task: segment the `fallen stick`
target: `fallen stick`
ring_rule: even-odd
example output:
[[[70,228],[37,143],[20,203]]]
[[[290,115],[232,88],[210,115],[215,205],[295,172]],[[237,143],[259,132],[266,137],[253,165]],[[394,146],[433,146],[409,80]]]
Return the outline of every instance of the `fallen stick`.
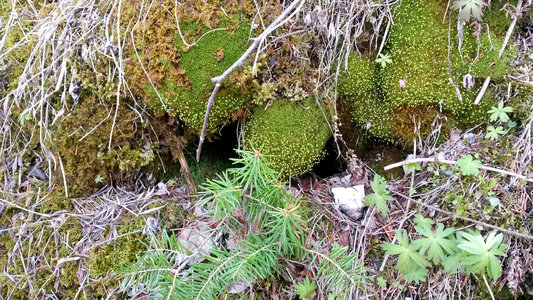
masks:
[[[211,78],[211,81],[216,84],[208,101],[198,147],[196,153],[196,160],[199,161],[203,143],[205,138],[210,111],[213,105],[217,93],[224,79],[237,68],[243,66],[246,59],[251,53],[263,43],[267,36],[290,19],[304,4],[306,0],[299,0],[291,3],[270,26],[269,26],[257,37],[252,39],[253,43],[233,65],[228,68],[224,73],[219,76]]]
[[[457,163],[456,161],[448,160],[440,160],[436,158],[417,158],[415,159],[407,160],[389,165],[385,166],[383,170],[387,171],[391,169],[403,166],[408,164],[415,163],[428,162],[443,163],[447,164],[456,165]],[[533,178],[529,178],[523,175],[519,174],[509,171],[491,167],[485,166],[480,166],[479,169],[487,170],[519,178],[528,182],[533,182]]]
[[[455,213],[440,209],[431,205],[426,204],[423,202],[412,198],[395,191],[392,191],[392,193],[405,199],[419,204],[425,207],[447,215],[453,217],[472,223],[485,227],[489,228],[511,235],[524,239],[533,240],[533,236],[515,231],[510,230],[493,225],[480,221],[467,217],[460,216],[455,214]]]

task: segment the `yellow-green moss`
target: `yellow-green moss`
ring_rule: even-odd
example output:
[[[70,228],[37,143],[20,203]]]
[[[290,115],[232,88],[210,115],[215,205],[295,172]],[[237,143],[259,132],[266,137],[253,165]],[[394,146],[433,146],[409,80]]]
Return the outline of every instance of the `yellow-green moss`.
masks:
[[[118,236],[128,234],[125,236],[119,238],[107,245],[96,247],[91,250],[89,259],[87,260],[87,264],[91,271],[91,276],[94,278],[101,278],[110,275],[113,271],[127,262],[136,258],[136,256],[145,250],[144,237],[141,232],[143,227],[145,224],[143,218],[135,218],[130,215],[125,215],[123,219],[116,229]],[[104,232],[104,239],[109,239],[112,237],[106,235],[110,232]],[[141,231],[133,234],[129,234],[129,233],[139,230]],[[108,224],[106,231],[110,229]]]
[[[493,33],[488,34],[484,29],[478,43],[470,28],[464,27],[464,41],[459,53],[456,27],[442,22],[445,9],[441,0],[404,0],[397,8],[394,15],[395,24],[391,27],[389,41],[382,54],[389,56],[393,62],[384,66],[374,63],[375,57],[360,58],[355,56],[350,58],[348,71],[341,75],[339,93],[352,109],[353,120],[362,127],[366,128],[375,136],[386,139],[401,139],[409,141],[415,136],[413,118],[417,124],[421,124],[421,135],[427,134],[437,114],[441,112],[457,127],[469,125],[482,121],[486,118],[486,112],[494,101],[487,96],[482,100],[480,105],[473,104],[484,77],[491,76],[492,80],[497,82],[502,80],[508,68],[508,64],[515,49],[512,48],[498,60],[498,53],[503,41]],[[470,74],[474,77],[474,87],[468,92],[463,86],[463,76]],[[450,77],[460,90],[462,101],[458,98],[454,85],[450,81]],[[448,51],[448,36],[450,28],[450,55]]]
[[[89,96],[79,100],[81,101],[70,114],[61,118],[54,127],[53,139],[49,146],[50,150],[61,157],[69,190],[69,195],[86,195],[92,193],[95,189],[110,181],[116,182],[130,177],[135,171],[148,164],[155,157],[151,149],[146,150],[139,146],[142,142],[136,134],[136,117],[133,111],[126,108],[126,102],[119,106],[112,138],[112,148],[108,148],[115,106],[99,102],[95,96]],[[59,188],[63,186],[62,175],[60,171],[55,179]]]
[[[118,287],[119,281],[113,273],[114,270],[144,250],[145,236],[140,233],[126,234],[140,229],[144,226],[144,219],[127,214],[117,223],[108,225],[101,239],[111,239],[110,226],[115,226],[119,237],[108,244],[92,248],[87,257],[85,253],[79,254],[75,252],[81,252],[78,243],[83,239],[82,226],[77,217],[67,214],[56,214],[61,210],[72,212],[72,203],[63,193],[56,191],[46,192],[46,185],[35,181],[29,185],[24,198],[15,198],[8,193],[0,193],[0,197],[25,208],[30,203],[30,209],[40,214],[48,214],[58,216],[53,218],[32,214],[13,206],[8,206],[0,216],[0,227],[12,230],[13,236],[8,231],[0,232],[0,264],[4,273],[15,276],[15,283],[7,276],[0,276],[0,299],[30,299],[41,298],[44,293],[54,294],[61,299],[73,299],[81,286],[77,276],[79,267],[88,268],[89,277],[83,284],[85,296],[92,299],[106,296],[108,291]],[[175,208],[162,210],[162,217],[166,219],[177,214]],[[58,266],[60,258],[78,258]],[[53,223],[59,220],[63,220],[58,229],[54,232]],[[18,257],[22,256],[24,260],[12,257],[8,262],[8,253],[13,253]],[[25,272],[28,268],[37,270],[34,272]],[[18,234],[22,234],[20,240]]]
[[[9,293],[13,299],[37,298],[40,287],[45,291],[53,291],[57,278],[58,282],[57,295],[64,297],[73,297],[79,287],[79,283],[76,276],[78,265],[77,261],[67,262],[63,264],[57,277],[53,274],[59,259],[71,256],[76,243],[81,239],[80,223],[77,219],[63,215],[66,219],[54,235],[54,230],[51,225],[54,220],[46,220],[42,222],[36,222],[37,215],[31,216],[26,212],[14,207],[7,207],[0,217],[0,225],[11,228],[16,235],[22,229],[21,225],[25,224],[23,233],[27,238],[21,238],[22,243],[17,244],[8,232],[0,233],[0,263],[7,274],[15,275],[18,280],[18,284],[13,282],[6,276],[0,276],[1,298],[8,298]],[[40,188],[44,190],[43,186],[33,186],[33,190],[26,191],[26,197],[33,203],[38,199],[43,202],[43,206],[34,204],[33,209],[38,212],[45,212],[44,206],[56,206],[61,207],[69,200],[60,194],[39,192],[39,198],[36,191]],[[39,267],[35,273],[26,274],[25,269],[32,260]],[[19,258],[7,262],[7,253],[13,253],[17,256],[23,256],[24,262]],[[12,202],[17,201],[5,193],[0,196]],[[29,290],[28,283],[33,286],[33,291]],[[61,203],[57,205],[51,202]],[[24,202],[18,204],[24,206]]]
[[[242,22],[232,33],[227,30],[219,30],[209,33],[194,46],[181,53],[180,63],[188,80],[188,86],[178,86],[174,81],[163,79],[164,84],[158,91],[162,97],[167,109],[176,110],[180,119],[193,129],[198,130],[202,128],[207,102],[215,84],[210,81],[212,77],[220,75],[236,61],[247,48],[247,40],[249,32],[249,26],[248,22]],[[243,108],[249,98],[239,89],[229,87],[227,79],[226,82],[217,95],[215,103],[211,111],[209,122],[209,130],[213,131],[219,126],[224,124],[233,112]],[[150,96],[149,106],[157,110],[162,108],[160,101],[150,84],[145,87],[145,93]],[[182,24],[183,30],[187,32],[195,32],[195,28],[202,28],[198,31],[203,34],[210,29],[197,24]],[[180,39],[176,42],[180,48],[185,47]],[[224,54],[217,57],[217,50]]]
[[[254,115],[246,125],[245,132],[245,143],[246,147],[260,150],[263,154],[271,156],[271,160],[274,169],[281,172],[283,176],[297,176],[309,170],[320,158],[326,142],[332,134],[321,111],[311,98],[301,102],[291,102],[278,99],[270,108],[257,107],[254,111]]]

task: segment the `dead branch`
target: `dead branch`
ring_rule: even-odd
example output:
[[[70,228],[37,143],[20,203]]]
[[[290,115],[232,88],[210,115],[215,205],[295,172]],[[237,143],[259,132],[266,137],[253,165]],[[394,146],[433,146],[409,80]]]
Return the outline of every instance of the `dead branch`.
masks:
[[[398,192],[392,191],[392,193],[403,198],[407,200],[412,201],[425,207],[434,210],[452,217],[456,218],[472,223],[488,228],[489,228],[511,235],[524,239],[533,240],[533,236],[510,230],[506,229],[493,225],[480,221],[467,217],[460,216],[455,214],[455,213],[440,209],[433,206],[417,200],[402,194]]]
[[[434,158],[419,158],[407,160],[389,165],[384,167],[385,171],[398,167],[413,163],[430,162],[441,163],[454,165],[458,162],[450,160],[441,160]],[[515,177],[529,182],[533,182],[533,178],[529,178],[523,175],[519,174],[509,171],[491,167],[486,166],[482,166],[478,168],[480,169],[495,172]]]
[[[203,143],[205,138],[210,111],[213,105],[217,93],[222,83],[228,75],[232,73],[236,69],[243,66],[245,61],[249,55],[263,44],[267,36],[285,23],[295,15],[301,8],[305,2],[305,0],[296,0],[282,12],[278,18],[257,37],[252,39],[253,43],[233,65],[228,68],[224,73],[219,76],[211,78],[211,81],[216,84],[208,101],[198,147],[196,155],[196,160],[199,161]]]

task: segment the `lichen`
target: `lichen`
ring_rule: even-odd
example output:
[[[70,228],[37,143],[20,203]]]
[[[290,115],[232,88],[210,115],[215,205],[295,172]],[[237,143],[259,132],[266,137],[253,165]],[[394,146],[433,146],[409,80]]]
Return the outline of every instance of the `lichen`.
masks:
[[[481,121],[486,117],[486,112],[493,102],[487,92],[480,105],[473,104],[484,77],[491,76],[492,81],[501,82],[507,70],[511,55],[516,50],[512,47],[498,60],[498,53],[503,40],[491,32],[483,31],[479,39],[474,36],[472,28],[464,27],[464,41],[458,51],[457,28],[441,21],[445,8],[440,1],[405,0],[397,7],[394,17],[395,25],[391,27],[389,41],[382,54],[389,56],[392,62],[384,66],[374,63],[375,57],[369,56],[360,58],[355,55],[349,58],[348,70],[341,75],[339,91],[342,97],[352,109],[353,120],[363,128],[367,128],[372,135],[388,140],[398,139],[410,142],[416,134],[414,128],[420,124],[418,132],[423,136],[430,132],[431,126],[438,113],[447,118],[453,126],[461,127],[471,125]],[[471,74],[474,79],[474,87],[468,91],[463,85],[463,76]],[[456,88],[460,91],[461,101],[457,95]],[[453,18],[450,24],[456,24]]]
[[[284,176],[297,176],[309,170],[320,158],[325,144],[332,134],[320,109],[311,98],[300,102],[291,102],[284,99],[277,99],[270,108],[259,107],[254,110],[254,114],[245,126],[245,147],[251,149],[257,149],[262,153],[271,157],[272,167]]]

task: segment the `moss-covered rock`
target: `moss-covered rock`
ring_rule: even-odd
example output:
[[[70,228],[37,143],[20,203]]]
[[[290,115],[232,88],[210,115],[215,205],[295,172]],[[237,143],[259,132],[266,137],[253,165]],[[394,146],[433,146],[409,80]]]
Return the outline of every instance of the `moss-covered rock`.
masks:
[[[263,154],[270,156],[270,160],[274,169],[280,171],[283,176],[297,176],[309,170],[320,158],[325,144],[332,134],[321,110],[311,98],[300,102],[294,102],[278,99],[270,108],[257,107],[254,111],[254,115],[246,125],[245,132],[245,147],[251,149],[258,149]]]
[[[175,2],[169,0],[152,7],[150,15],[135,28],[135,50],[131,45],[127,48],[131,58],[126,66],[126,75],[136,93],[144,97],[149,106],[156,112],[166,112],[177,115],[190,128],[196,131],[201,130],[208,99],[215,85],[210,79],[221,74],[235,62],[245,51],[249,45],[251,17],[255,12],[248,1],[190,1],[178,6],[179,23],[181,34],[178,32],[173,12],[175,8]],[[208,127],[209,132],[213,132],[244,108],[250,99],[246,85],[234,83],[230,76],[224,83],[217,95],[215,103],[211,111]],[[125,13],[127,18],[137,18],[134,4]],[[224,6],[224,10],[217,9]]]
[[[486,112],[494,101],[487,96],[482,100],[480,105],[473,104],[484,78],[489,76],[496,82],[502,81],[512,55],[506,53],[498,60],[498,52],[502,44],[502,39],[492,32],[482,31],[479,37],[474,36],[473,30],[465,26],[464,31],[464,40],[459,51],[456,26],[449,26],[448,22],[443,23],[442,17],[446,8],[441,1],[406,0],[402,2],[396,9],[394,17],[395,24],[391,27],[389,41],[382,54],[387,56],[393,61],[385,66],[375,63],[375,57],[362,57],[352,56],[349,60],[348,71],[342,74],[340,80],[340,94],[352,109],[353,120],[363,128],[367,128],[372,135],[388,140],[399,139],[410,141],[416,136],[414,123],[420,126],[419,132],[423,135],[427,134],[438,114],[446,116],[453,126],[459,127],[473,124],[484,120]],[[474,86],[468,89],[463,86],[463,77],[468,74],[473,77]],[[460,101],[456,88],[460,91]]]

